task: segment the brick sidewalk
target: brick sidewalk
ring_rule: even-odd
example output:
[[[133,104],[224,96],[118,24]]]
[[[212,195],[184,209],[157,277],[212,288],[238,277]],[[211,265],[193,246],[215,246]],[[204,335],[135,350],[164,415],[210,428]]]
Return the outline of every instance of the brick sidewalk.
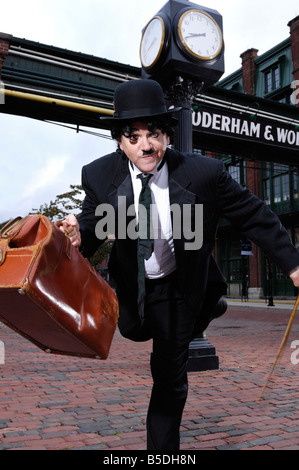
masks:
[[[145,419],[152,383],[149,371],[149,355],[152,343],[133,343],[122,338],[117,331],[108,361],[100,361],[48,355],[7,328],[0,325],[0,339],[5,345],[5,364],[0,366],[0,449],[55,449],[145,450]],[[292,365],[290,358],[292,351],[291,342],[299,339],[299,313],[295,320],[289,340],[283,356],[261,401],[256,402],[277,352],[290,317],[292,306],[288,309],[229,306],[228,314],[212,323],[207,332],[208,340],[215,346],[220,362],[220,369],[215,371],[193,372],[189,374],[190,391],[182,422],[181,434],[182,450],[199,450],[280,449],[299,450],[299,365]]]

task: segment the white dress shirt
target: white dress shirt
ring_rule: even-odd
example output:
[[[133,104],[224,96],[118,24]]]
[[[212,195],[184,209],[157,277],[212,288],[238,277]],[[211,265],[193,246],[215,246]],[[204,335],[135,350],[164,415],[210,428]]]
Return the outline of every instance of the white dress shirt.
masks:
[[[158,172],[157,167],[151,172],[152,176],[149,182],[149,186],[151,190],[152,199],[152,203],[154,242],[154,250],[152,255],[149,260],[145,260],[145,276],[150,279],[155,279],[164,277],[174,271],[176,267],[171,219],[170,212],[169,188],[168,183],[168,168],[166,162]],[[138,223],[138,205],[139,197],[142,185],[141,181],[137,176],[142,172],[134,165],[129,160],[129,168],[131,176],[133,188],[136,217]]]

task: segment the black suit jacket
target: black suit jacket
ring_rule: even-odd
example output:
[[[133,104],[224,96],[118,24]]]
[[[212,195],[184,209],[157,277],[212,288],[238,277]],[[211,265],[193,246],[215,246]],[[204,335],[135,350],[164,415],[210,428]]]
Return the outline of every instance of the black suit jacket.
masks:
[[[186,154],[168,149],[165,156],[169,172],[169,186],[170,204],[178,204],[182,209],[184,204],[191,205],[193,217],[195,204],[203,204],[203,244],[199,250],[185,250],[185,243],[190,241],[182,238],[174,240],[176,262],[180,288],[195,315],[201,315],[202,328],[207,326],[209,313],[209,299],[215,302],[226,292],[226,284],[212,256],[218,224],[220,217],[227,218],[237,230],[241,232],[258,245],[288,274],[299,265],[299,253],[291,243],[288,235],[275,214],[260,200],[249,191],[240,186],[225,170],[222,161],[193,154]],[[95,236],[95,227],[99,219],[95,214],[96,207],[101,204],[111,204],[115,210],[115,227],[117,236],[119,211],[124,214],[129,206],[133,204],[133,190],[126,155],[116,152],[96,160],[82,168],[82,185],[86,194],[79,220],[82,239],[81,252],[86,256],[91,256],[102,241]],[[133,325],[139,323],[137,307],[137,249],[136,240],[126,239],[116,239],[113,247],[109,263],[109,270],[116,283],[120,309],[119,327],[124,336],[130,336]],[[125,197],[126,207],[118,208],[119,196]],[[135,216],[129,216],[126,223],[131,223]]]

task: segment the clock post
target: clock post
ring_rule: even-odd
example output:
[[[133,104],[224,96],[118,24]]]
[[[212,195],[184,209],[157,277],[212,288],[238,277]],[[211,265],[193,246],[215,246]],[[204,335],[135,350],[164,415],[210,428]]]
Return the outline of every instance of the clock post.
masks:
[[[222,16],[216,11],[185,0],[170,0],[148,23],[143,30],[140,48],[140,56],[142,68],[142,77],[158,81],[162,86],[168,99],[171,104],[182,108],[178,116],[179,122],[174,145],[177,150],[190,153],[193,151],[192,124],[193,104],[195,96],[203,90],[218,81],[224,72],[224,45],[222,33]],[[219,362],[213,345],[208,341],[203,331],[195,340],[190,343],[189,350],[188,371],[194,371],[219,369]]]
[[[175,149],[184,152],[192,153],[193,149],[192,123],[193,107],[193,102],[196,95],[201,91],[203,84],[188,78],[177,75],[165,88],[166,93],[169,101],[174,105],[182,108],[178,116],[178,121],[179,121],[174,141],[174,145]]]

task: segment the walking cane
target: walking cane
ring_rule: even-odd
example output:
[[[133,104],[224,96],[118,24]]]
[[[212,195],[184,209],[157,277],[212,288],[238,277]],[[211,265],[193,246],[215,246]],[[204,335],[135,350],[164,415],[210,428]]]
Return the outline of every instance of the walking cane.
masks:
[[[289,335],[299,304],[299,294],[298,296],[290,319],[283,339],[279,349],[275,360],[270,371],[270,372],[264,385],[261,393],[257,400],[257,402],[261,399],[270,379],[274,369],[278,361],[280,355],[285,345]]]

